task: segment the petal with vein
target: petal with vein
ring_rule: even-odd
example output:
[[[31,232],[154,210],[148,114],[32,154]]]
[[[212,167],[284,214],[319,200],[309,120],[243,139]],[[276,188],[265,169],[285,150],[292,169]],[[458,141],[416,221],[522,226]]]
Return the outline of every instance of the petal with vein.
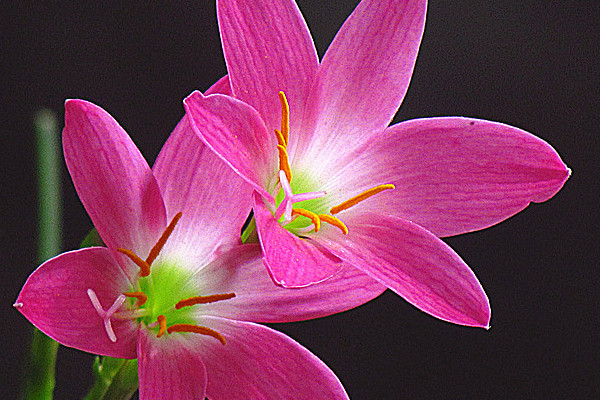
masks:
[[[206,396],[207,379],[207,372],[200,354],[201,350],[197,345],[196,337],[177,333],[167,335],[157,338],[155,334],[145,329],[140,329],[138,339],[138,363],[140,399],[149,400],[175,399],[180,400],[204,400]]]
[[[259,244],[246,244],[235,248],[221,256],[201,271],[193,281],[195,292],[211,294],[220,293],[235,293],[235,297],[229,300],[194,306],[194,312],[199,318],[203,315],[213,315],[232,319],[266,323],[289,322],[323,317],[354,308],[367,302],[381,294],[386,288],[375,280],[352,266],[345,264],[340,272],[323,282],[300,289],[287,289],[274,284],[266,272],[261,259],[261,250]]]
[[[209,373],[207,397],[216,400],[265,400],[282,399],[309,400],[341,400],[349,398],[338,378],[320,359],[292,339],[281,333],[257,324],[211,317],[206,317],[202,323],[221,334],[227,339],[227,344],[223,345],[212,338],[198,336],[198,348],[202,350],[202,357]]]
[[[449,236],[482,229],[498,223],[524,209],[532,202],[546,201],[558,192],[571,173],[554,149],[543,140],[515,127],[489,121],[455,117],[442,117],[406,121],[392,126],[380,136],[374,137],[372,141],[347,157],[345,166],[328,182],[337,189],[323,188],[329,192],[360,192],[376,184],[393,183],[397,188],[378,195],[352,208],[357,212],[365,208],[382,213],[398,216],[421,225],[438,236]]]
[[[140,254],[146,254],[161,234],[166,225],[165,209],[158,186],[147,163],[131,139],[119,124],[103,109],[91,103],[81,100],[67,100],[63,144],[66,163],[79,197],[104,242],[110,249],[125,248]],[[129,263],[122,263],[131,266],[130,274],[137,273],[137,268]]]
[[[169,219],[181,211],[183,215],[165,246],[163,253],[180,261],[181,265],[198,268],[207,264],[213,259],[215,248],[226,248],[239,243],[240,231],[252,207],[251,187],[203,143],[192,130],[185,116],[170,136],[160,153],[153,168],[153,172],[162,192]]]
[[[194,131],[204,142],[242,177],[264,196],[268,198],[273,198],[264,188],[277,170],[278,157],[275,134],[268,132],[261,118],[253,108],[246,104],[229,96],[217,94],[206,96],[199,92],[194,92],[184,100],[187,116]]]
[[[339,257],[352,264],[383,284],[423,311],[443,320],[462,325],[488,328],[490,318],[490,309],[488,299],[473,272],[453,250],[436,236],[415,224],[398,218],[371,213],[358,213],[346,218],[350,231],[348,235],[342,235],[334,227],[326,226],[314,237]]]
[[[113,317],[111,321],[117,340],[113,343],[106,332],[103,320],[98,314],[87,293],[88,288],[93,290],[104,310],[108,309],[119,295],[131,289],[129,281],[108,249],[103,247],[93,247],[65,253],[51,259],[43,264],[29,277],[17,299],[17,310],[39,329],[47,335],[63,345],[96,354],[120,358],[136,358],[136,337],[137,323],[133,320],[120,320]]]
[[[257,230],[263,252],[263,261],[275,283],[287,288],[295,288],[304,287],[328,279],[341,270],[343,263],[326,249],[322,248],[315,242],[301,238],[283,228],[265,206],[263,200],[258,193],[254,191],[254,208]]]

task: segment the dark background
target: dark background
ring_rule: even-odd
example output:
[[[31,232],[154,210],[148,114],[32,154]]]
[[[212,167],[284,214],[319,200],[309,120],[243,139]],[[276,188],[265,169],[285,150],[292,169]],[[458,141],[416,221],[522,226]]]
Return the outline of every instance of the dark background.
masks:
[[[555,2],[543,0],[431,1],[426,29],[412,83],[396,121],[425,116],[462,115],[504,122],[531,131],[554,146],[574,173],[561,192],[549,202],[537,204],[496,227],[447,240],[475,271],[490,298],[493,313],[490,331],[452,325],[427,316],[390,292],[353,311],[318,320],[276,326],[320,356],[338,375],[353,399],[448,398],[598,398],[598,310],[598,154],[600,1]],[[36,267],[36,192],[31,117],[36,108],[49,107],[62,115],[65,98],[84,98],[104,107],[124,126],[151,164],[183,112],[181,100],[194,89],[204,90],[225,73],[213,1],[156,4],[148,2],[91,2],[33,5],[8,1],[0,5],[0,70],[2,178],[1,260],[2,398],[16,398],[31,326],[11,306],[29,273]],[[357,1],[341,0],[322,2],[299,0],[321,55]],[[90,383],[91,356],[71,349],[59,348],[56,399],[81,398]],[[64,250],[76,248],[91,224],[74,191],[68,175],[64,176]]]

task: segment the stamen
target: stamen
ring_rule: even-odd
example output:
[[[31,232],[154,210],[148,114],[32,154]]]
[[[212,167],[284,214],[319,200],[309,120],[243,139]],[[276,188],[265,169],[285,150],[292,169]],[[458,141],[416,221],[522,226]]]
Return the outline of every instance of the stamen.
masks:
[[[324,214],[318,214],[319,218],[323,221],[328,223],[340,229],[344,235],[347,235],[349,231],[348,230],[347,226],[340,220],[336,217],[330,215]]]
[[[336,214],[351,207],[364,200],[387,189],[395,189],[395,186],[392,184],[383,184],[367,190],[360,194],[336,206],[332,207],[330,211],[332,214]]]
[[[157,321],[159,325],[159,331],[157,335],[158,338],[162,337],[164,334],[167,328],[166,327],[166,318],[164,315],[160,315],[157,317]]]
[[[279,97],[281,105],[282,112],[281,113],[281,133],[284,140],[285,146],[287,147],[289,140],[289,105],[286,97],[283,91],[279,91]]]
[[[167,328],[167,332],[170,334],[174,332],[186,332],[197,333],[209,336],[218,339],[223,345],[227,344],[225,338],[219,333],[209,328],[196,325],[188,324],[175,324]]]
[[[138,307],[144,305],[147,301],[147,296],[145,293],[141,292],[126,292],[128,293],[123,293],[124,296],[137,299],[137,303],[136,304]]]
[[[154,261],[165,244],[168,238],[172,233],[179,219],[181,218],[182,214],[181,212],[178,212],[173,218],[170,223],[165,230],[160,238],[155,245],[151,250],[147,258],[146,259],[146,263],[151,266]]]
[[[180,309],[186,307],[198,304],[204,304],[211,303],[224,300],[227,300],[235,297],[235,293],[228,293],[226,294],[220,294],[204,296],[198,296],[192,297],[179,301],[175,306],[176,309]]]
[[[140,276],[145,277],[147,277],[150,273],[150,265],[139,257],[133,252],[131,250],[119,248],[117,251],[125,255],[131,259],[140,269]]]
[[[277,138],[278,144],[284,146],[282,147],[286,147],[285,139],[282,134],[280,130],[278,129],[276,129],[274,130]]]
[[[321,224],[319,216],[313,212],[310,211],[305,209],[300,208],[296,208],[292,210],[292,215],[300,215],[308,218],[311,219],[312,223],[313,223],[315,232],[318,232],[320,228]]]
[[[103,309],[95,292],[91,289],[87,289],[87,294],[91,301],[93,306],[98,314],[103,320],[104,326],[107,334],[109,338],[113,343],[117,341],[110,319],[121,306],[124,302],[126,298],[124,295],[119,295],[108,310],[106,311]]]
[[[281,145],[277,145],[277,148],[279,152],[279,169],[283,171],[284,171],[288,181],[291,182],[292,176],[287,151],[285,147]]]

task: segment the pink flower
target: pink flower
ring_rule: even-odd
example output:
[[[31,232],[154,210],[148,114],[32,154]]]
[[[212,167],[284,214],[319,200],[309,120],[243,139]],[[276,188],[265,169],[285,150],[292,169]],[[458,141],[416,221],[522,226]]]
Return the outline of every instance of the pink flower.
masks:
[[[426,9],[425,0],[363,0],[341,28],[320,63],[308,30],[294,0],[256,1],[218,0],[218,19],[232,96],[194,93],[184,101],[194,132],[255,189],[253,209],[265,264],[275,282],[286,287],[303,287],[336,275],[342,260],[360,269],[425,312],[454,323],[487,327],[491,316],[487,297],[470,268],[439,238],[487,228],[524,209],[531,201],[540,202],[551,198],[562,186],[570,173],[557,154],[546,142],[517,128],[489,121],[455,117],[417,119],[388,126],[407,92],[424,28]]]
[[[39,329],[62,344],[92,353],[121,358],[138,358],[141,399],[266,399],[294,397],[304,399],[346,399],[347,395],[334,373],[314,355],[289,337],[253,322],[284,322],[320,317],[355,307],[379,295],[385,288],[354,268],[345,268],[339,277],[302,291],[291,291],[275,286],[264,271],[258,244],[240,245],[240,229],[251,208],[251,189],[204,145],[192,132],[185,117],[177,126],[151,169],[126,133],[108,113],[93,104],[80,100],[69,100],[66,104],[66,125],[63,137],[66,162],[79,196],[107,247],[93,247],[64,253],[44,263],[30,276],[18,297],[15,307]]]

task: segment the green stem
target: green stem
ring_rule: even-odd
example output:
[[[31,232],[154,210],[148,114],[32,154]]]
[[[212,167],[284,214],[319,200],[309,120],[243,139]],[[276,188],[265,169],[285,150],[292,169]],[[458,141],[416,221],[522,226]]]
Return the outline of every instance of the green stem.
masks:
[[[83,400],[129,400],[136,391],[138,387],[137,366],[137,360],[129,360],[103,357],[100,362],[100,357],[96,357],[94,364],[95,381],[93,386],[87,395]]]
[[[38,221],[39,219],[38,250],[38,258],[40,263],[58,254],[61,248],[62,226],[61,166],[61,160],[60,137],[55,114],[48,110],[42,110],[35,115],[35,129],[37,145],[37,162],[39,198]],[[23,399],[29,399],[52,400],[55,383],[55,366],[58,343],[46,336],[40,330],[35,329],[33,335],[29,358],[26,364],[25,369]]]

